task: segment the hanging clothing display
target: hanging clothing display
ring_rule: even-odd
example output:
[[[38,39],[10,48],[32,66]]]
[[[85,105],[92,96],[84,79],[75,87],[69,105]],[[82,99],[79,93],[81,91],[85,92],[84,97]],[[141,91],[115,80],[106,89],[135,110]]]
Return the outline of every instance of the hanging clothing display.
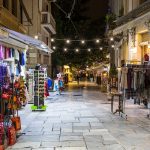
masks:
[[[0,140],[0,145],[4,146],[4,141],[8,140],[8,145],[14,145],[16,142],[16,134],[21,128],[21,121],[19,116],[18,115],[18,110],[27,104],[28,93],[27,93],[25,85],[24,80],[21,76],[22,71],[21,67],[22,64],[22,67],[25,67],[26,61],[25,56],[26,58],[25,52],[21,52],[21,55],[19,59],[19,50],[1,45],[0,46],[0,138],[2,134],[3,135],[4,135],[3,141]],[[2,133],[1,134],[1,129],[7,129]],[[19,60],[21,60],[21,66],[20,64]],[[18,78],[16,78],[17,74]],[[6,123],[6,119],[7,117],[7,121]],[[16,70],[16,72],[13,71]],[[15,78],[15,82],[14,81]]]
[[[128,68],[124,67],[122,68],[121,77],[121,89],[127,89],[128,87],[127,82],[127,78]]]

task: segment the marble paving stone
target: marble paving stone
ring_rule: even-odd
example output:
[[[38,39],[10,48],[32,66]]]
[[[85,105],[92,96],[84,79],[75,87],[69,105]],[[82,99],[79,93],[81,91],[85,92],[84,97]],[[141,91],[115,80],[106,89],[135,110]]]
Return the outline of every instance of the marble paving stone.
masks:
[[[60,147],[62,146],[61,142],[57,142],[53,141],[55,142],[42,142],[41,145],[42,148],[47,148]]]
[[[16,150],[18,149],[29,148],[39,148],[41,143],[42,142],[25,142],[21,143],[17,143],[14,145],[9,148],[17,149]]]
[[[84,136],[85,141],[88,142],[93,142],[91,143],[96,142],[102,143],[103,139],[102,140],[102,136],[98,135],[87,135],[89,136]]]
[[[84,134],[89,133],[89,130],[87,129],[73,129],[74,134],[75,133],[78,132],[76,133],[80,132]]]
[[[55,148],[55,150],[87,150],[86,147],[61,147],[59,148]]]
[[[32,150],[32,148],[11,148],[9,147],[5,150]]]
[[[24,136],[20,136],[17,140],[17,143],[30,142],[41,142],[41,136],[36,136],[30,135],[32,136],[22,135]]]
[[[85,123],[81,122],[79,123],[73,123],[73,126],[75,126],[78,127],[76,126],[83,127],[89,127],[90,124],[89,123]]]
[[[85,147],[85,142],[83,141],[65,141],[61,142],[62,147]]]
[[[105,135],[105,134],[109,135],[108,130],[106,129],[90,129],[89,132],[85,132],[83,133],[84,137],[86,135]]]
[[[89,118],[79,118],[80,122],[97,122],[98,124],[99,120],[97,118],[93,117]]]
[[[42,131],[42,127],[35,127],[29,128],[30,127],[27,128],[23,131],[28,132],[41,132]]]
[[[34,150],[54,150],[54,148],[38,148],[36,149],[31,149]]]
[[[32,150],[32,148],[15,148],[9,147],[5,150]]]
[[[26,132],[25,135],[29,135],[33,136],[37,135],[38,136],[43,135],[43,132]]]
[[[61,128],[61,132],[72,132],[73,131],[72,127],[63,127],[65,128]]]
[[[114,144],[106,146],[106,149],[109,150],[125,150],[125,148],[119,144]]]
[[[73,130],[89,130],[90,128],[90,126],[73,126]]]
[[[81,132],[61,132],[61,136],[83,136],[83,133]]]
[[[41,138],[42,143],[43,142],[50,141],[57,141],[55,142],[59,141],[59,135],[43,135]]]
[[[62,136],[61,134],[60,139],[60,141],[83,141],[83,136],[69,136],[71,135],[67,136]]]
[[[46,132],[47,131],[43,132],[43,135],[60,135],[60,131],[54,131]]]

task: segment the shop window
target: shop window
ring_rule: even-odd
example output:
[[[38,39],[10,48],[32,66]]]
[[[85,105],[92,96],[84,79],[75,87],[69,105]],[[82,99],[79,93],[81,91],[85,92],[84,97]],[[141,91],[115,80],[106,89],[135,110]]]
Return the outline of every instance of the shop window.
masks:
[[[3,0],[3,6],[8,9],[9,9],[9,0]]]
[[[12,14],[17,17],[17,0],[12,0]]]

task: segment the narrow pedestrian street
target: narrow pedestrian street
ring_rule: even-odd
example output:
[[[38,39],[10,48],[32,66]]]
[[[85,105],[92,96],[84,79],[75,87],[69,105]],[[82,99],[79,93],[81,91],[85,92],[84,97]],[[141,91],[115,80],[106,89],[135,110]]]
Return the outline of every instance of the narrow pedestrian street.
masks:
[[[38,111],[32,112],[30,108],[31,105],[29,104],[23,109],[18,113],[21,117],[22,125],[22,129],[15,145],[9,147],[8,150],[12,149],[15,150],[149,150],[150,144],[150,120],[146,116],[147,110],[139,108],[139,106],[135,106],[132,102],[130,102],[132,105],[125,110],[128,116],[127,120],[121,117],[117,114],[113,115],[110,111],[110,101],[108,101],[105,94],[100,92],[99,87],[95,83],[85,82],[81,82],[79,86],[74,82],[69,84],[69,85],[61,95],[59,95],[55,92],[51,92],[49,97],[45,101],[47,107],[46,111]]]

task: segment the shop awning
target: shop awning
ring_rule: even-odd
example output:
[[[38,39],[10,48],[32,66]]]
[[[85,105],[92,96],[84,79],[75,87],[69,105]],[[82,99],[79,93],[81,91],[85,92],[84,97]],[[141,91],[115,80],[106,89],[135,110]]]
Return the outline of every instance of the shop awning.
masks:
[[[1,30],[8,32],[8,37],[5,36],[5,37],[0,36],[0,41],[1,41],[12,44],[13,42],[17,43],[18,42],[22,44],[23,45],[28,45],[30,47],[36,48],[42,51],[51,53],[54,51],[48,47],[45,43],[39,40],[35,39],[31,37],[20,33],[6,28],[4,27],[0,27],[0,31]]]

